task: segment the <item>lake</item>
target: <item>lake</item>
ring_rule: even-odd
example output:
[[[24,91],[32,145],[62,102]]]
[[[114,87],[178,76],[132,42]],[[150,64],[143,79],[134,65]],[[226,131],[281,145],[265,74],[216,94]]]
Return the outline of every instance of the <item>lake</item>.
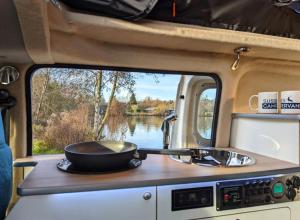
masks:
[[[161,130],[161,126],[163,122],[164,117],[154,116],[126,116],[128,117],[116,118],[111,118],[106,125],[104,130],[105,140],[126,141],[131,142],[137,144],[139,148],[163,148],[163,133]],[[201,117],[198,121],[198,130],[203,138],[210,138],[211,132],[212,117]]]

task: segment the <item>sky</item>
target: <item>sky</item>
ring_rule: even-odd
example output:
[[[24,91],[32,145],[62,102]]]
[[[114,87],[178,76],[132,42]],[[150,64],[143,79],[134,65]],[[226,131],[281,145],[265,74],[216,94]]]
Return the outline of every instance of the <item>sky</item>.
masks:
[[[176,98],[177,89],[181,76],[182,75],[162,75],[156,74],[157,78],[159,82],[155,82],[155,81],[154,77],[150,75],[146,75],[145,77],[138,79],[135,88],[135,92],[137,100],[142,100],[146,97],[149,96],[153,98],[153,99],[168,100],[175,100]]]
[[[139,77],[136,81],[134,92],[136,96],[137,101],[140,101],[150,96],[152,99],[169,100],[175,100],[176,98],[177,89],[181,76],[182,75],[168,74],[156,74],[156,78],[149,74],[144,74],[143,76]],[[131,94],[129,94],[127,90],[120,90],[117,96],[120,100],[128,101]],[[215,99],[215,89],[207,89],[203,95],[210,99]],[[104,92],[105,99],[108,99],[109,92]]]
[[[216,96],[216,89],[209,89],[205,90],[202,94],[202,96],[206,97],[205,96],[210,100],[214,100]]]
[[[156,74],[155,77],[153,75],[149,74],[143,74],[141,77],[137,78],[136,83],[134,87],[134,92],[136,96],[137,101],[140,101],[150,96],[152,99],[169,100],[174,100],[176,99],[177,87],[181,77],[181,75],[160,74]],[[117,96],[120,100],[126,100],[128,101],[131,94],[126,90],[120,90]],[[105,90],[104,95],[106,100],[107,100],[109,96],[109,92]]]
[[[178,85],[181,78],[181,74],[144,74],[131,72],[137,76],[136,83],[134,87],[134,92],[136,96],[137,101],[143,100],[147,97],[151,97],[153,99],[158,99],[167,101],[170,100],[176,100],[177,90]],[[126,89],[120,89],[116,97],[121,101],[128,101],[131,95]],[[207,89],[202,95],[207,98],[211,100],[215,98],[215,89]],[[104,91],[104,96],[105,100],[109,100],[110,91],[109,89]],[[52,70],[61,70],[55,68]],[[45,69],[41,69],[41,74],[43,71]],[[70,70],[68,69],[62,69],[65,70]]]

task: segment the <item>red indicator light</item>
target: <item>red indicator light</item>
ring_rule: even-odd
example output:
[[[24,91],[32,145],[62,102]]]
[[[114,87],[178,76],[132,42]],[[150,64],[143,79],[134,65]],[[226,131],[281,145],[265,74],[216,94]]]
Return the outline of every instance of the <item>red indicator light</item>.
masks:
[[[226,194],[224,194],[224,202],[228,202],[230,198],[230,195]]]

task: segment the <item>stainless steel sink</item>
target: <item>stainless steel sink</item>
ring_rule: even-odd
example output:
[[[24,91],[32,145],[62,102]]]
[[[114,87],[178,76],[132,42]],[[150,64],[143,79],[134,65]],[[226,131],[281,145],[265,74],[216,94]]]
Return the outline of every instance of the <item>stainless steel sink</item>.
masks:
[[[230,150],[225,149],[205,148],[201,148],[197,149],[197,157],[185,156],[171,156],[171,158],[177,161],[190,164],[194,164],[204,166],[212,166],[233,167],[240,167],[254,165],[256,162],[255,158],[252,157],[247,155],[238,153]]]

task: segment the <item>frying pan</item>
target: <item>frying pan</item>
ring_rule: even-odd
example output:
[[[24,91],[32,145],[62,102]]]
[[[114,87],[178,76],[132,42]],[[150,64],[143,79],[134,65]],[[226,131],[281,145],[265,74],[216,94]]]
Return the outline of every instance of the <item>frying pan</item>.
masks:
[[[132,159],[144,160],[147,158],[147,154],[178,155],[185,156],[189,156],[196,157],[196,151],[192,149],[181,149],[177,150],[165,149],[161,149],[143,148],[137,149],[137,145],[129,142],[102,141],[100,142],[85,142],[73,144],[66,146],[64,150],[66,157],[72,164],[75,167],[79,170],[113,170],[126,168]]]

